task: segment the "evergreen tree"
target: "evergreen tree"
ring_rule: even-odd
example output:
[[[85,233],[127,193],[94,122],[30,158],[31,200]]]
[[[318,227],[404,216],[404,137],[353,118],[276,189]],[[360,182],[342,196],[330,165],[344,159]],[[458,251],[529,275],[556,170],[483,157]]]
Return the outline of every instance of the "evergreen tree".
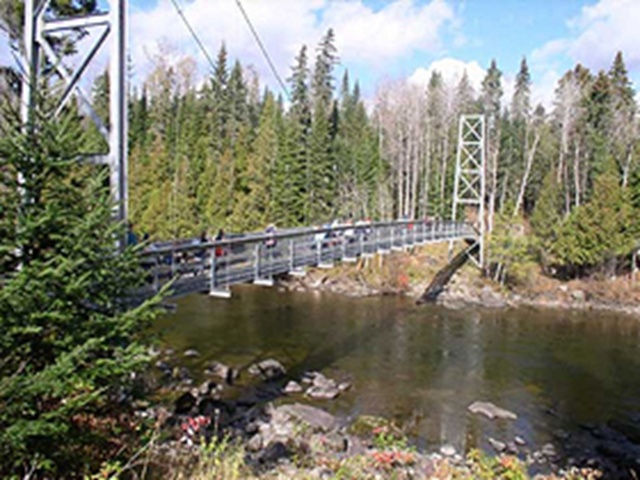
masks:
[[[501,81],[502,73],[498,68],[495,59],[491,61],[490,66],[482,83],[481,98],[481,109],[485,116],[487,124],[486,128],[487,162],[486,170],[487,194],[489,199],[487,228],[489,232],[493,229],[493,219],[498,199],[499,161],[501,138],[500,120],[501,118],[501,102],[503,91]]]
[[[271,180],[278,154],[278,140],[276,128],[276,104],[272,94],[268,92],[266,96],[258,130],[258,134],[253,145],[252,152],[248,157],[246,170],[242,173],[245,189],[240,193],[237,205],[234,212],[236,219],[232,222],[239,231],[252,231],[264,228],[266,224],[275,219],[271,210],[272,202],[272,189]]]
[[[610,82],[611,93],[610,98],[612,116],[609,131],[609,139],[611,143],[611,150],[622,176],[622,186],[625,187],[628,183],[633,167],[634,147],[638,137],[637,112],[637,105],[635,99],[635,91],[629,78],[622,54],[618,51],[608,75]]]
[[[520,65],[520,69],[516,77],[515,89],[514,92],[511,105],[511,118],[517,122],[525,122],[529,117],[531,108],[530,101],[531,80],[526,58],[523,57]]]
[[[592,195],[587,203],[575,208],[560,230],[557,242],[554,245],[554,250],[560,262],[574,273],[581,274],[587,273],[594,268],[603,270],[610,275],[615,273],[619,257],[630,253],[635,244],[635,237],[637,231],[628,191],[620,186],[611,160],[607,169],[596,178]]]
[[[303,46],[296,58],[291,76],[289,80],[291,87],[291,103],[286,130],[282,162],[278,169],[280,175],[285,174],[288,181],[280,202],[298,215],[298,224],[307,220],[309,206],[308,199],[310,190],[311,174],[311,167],[309,155],[309,140],[311,128],[311,105],[309,87],[309,71],[306,46]]]
[[[123,236],[123,227],[112,222],[112,206],[104,175],[78,163],[80,131],[72,128],[75,119],[44,123],[36,116],[35,134],[22,134],[16,121],[13,133],[3,137],[0,143],[0,191],[1,230],[9,234],[0,236],[2,274],[0,296],[0,421],[0,471],[4,477],[25,477],[60,478],[86,475],[98,466],[107,452],[97,447],[102,430],[94,427],[103,424],[117,408],[116,395],[129,386],[132,372],[143,367],[146,360],[144,338],[156,299],[134,308],[127,300],[144,277],[138,268],[134,250],[115,251],[115,240]],[[23,180],[18,190],[18,174]]]
[[[546,268],[552,263],[553,259],[552,254],[562,220],[562,196],[555,169],[549,169],[544,178],[543,183],[530,220],[531,226],[536,237],[539,248],[539,256],[543,267]]]

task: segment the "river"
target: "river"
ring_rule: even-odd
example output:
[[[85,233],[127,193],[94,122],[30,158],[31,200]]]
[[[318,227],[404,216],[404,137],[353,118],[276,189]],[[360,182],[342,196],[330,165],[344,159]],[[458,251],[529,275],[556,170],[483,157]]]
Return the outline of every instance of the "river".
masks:
[[[418,446],[429,449],[448,443],[461,450],[479,446],[487,449],[487,436],[506,440],[518,435],[534,446],[552,442],[558,445],[568,436],[580,436],[597,426],[613,426],[631,437],[640,439],[640,321],[626,316],[599,312],[522,309],[498,310],[467,309],[449,310],[433,305],[415,306],[412,300],[400,297],[350,298],[333,294],[280,292],[275,289],[244,287],[235,289],[231,300],[214,299],[204,295],[193,295],[177,300],[177,311],[163,316],[155,327],[166,344],[178,352],[195,347],[201,354],[199,358],[184,360],[196,371],[213,359],[232,365],[244,365],[258,358],[278,358],[293,374],[315,369],[331,377],[351,378],[354,387],[337,399],[319,404],[342,417],[353,418],[362,414],[382,415],[404,424]],[[490,401],[519,415],[514,422],[490,421],[467,413],[467,406],[477,400]]]

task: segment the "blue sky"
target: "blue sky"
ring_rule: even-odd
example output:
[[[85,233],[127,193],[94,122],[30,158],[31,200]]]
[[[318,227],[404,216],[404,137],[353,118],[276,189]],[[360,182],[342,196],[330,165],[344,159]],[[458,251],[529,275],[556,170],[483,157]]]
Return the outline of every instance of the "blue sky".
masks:
[[[495,57],[505,77],[505,91],[508,96],[522,56],[526,56],[531,68],[535,99],[549,104],[558,77],[578,61],[594,70],[608,68],[617,50],[622,50],[634,83],[640,83],[640,0],[241,0],[282,76],[287,78],[295,55],[303,43],[313,48],[327,28],[334,27],[342,68],[349,68],[352,78],[359,78],[366,96],[372,97],[381,82],[409,79],[416,84],[424,83],[434,69],[440,70],[453,84],[465,69],[477,86],[490,60]],[[175,63],[185,56],[195,58],[201,78],[209,69],[169,0],[130,0],[130,48],[138,83],[142,81],[156,62]],[[224,40],[232,56],[254,67],[263,82],[275,89],[277,85],[248,30],[234,0],[177,0],[213,57]],[[2,44],[0,62],[7,58],[6,50]]]

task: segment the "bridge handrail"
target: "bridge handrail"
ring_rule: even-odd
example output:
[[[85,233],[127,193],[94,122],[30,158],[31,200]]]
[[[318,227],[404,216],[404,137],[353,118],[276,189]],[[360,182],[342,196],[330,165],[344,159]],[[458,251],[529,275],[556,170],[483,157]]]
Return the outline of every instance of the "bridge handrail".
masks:
[[[419,219],[417,220],[401,220],[346,224],[324,227],[305,227],[298,229],[281,230],[273,233],[259,232],[254,232],[238,237],[233,237],[203,242],[196,238],[188,240],[191,243],[176,243],[165,246],[146,248],[141,252],[141,256],[149,257],[176,252],[184,252],[206,250],[213,248],[264,242],[268,240],[278,240],[338,232],[344,232],[348,230],[375,229],[404,226],[421,223],[428,225],[454,225],[458,227],[468,227],[477,232],[470,223],[440,219]]]

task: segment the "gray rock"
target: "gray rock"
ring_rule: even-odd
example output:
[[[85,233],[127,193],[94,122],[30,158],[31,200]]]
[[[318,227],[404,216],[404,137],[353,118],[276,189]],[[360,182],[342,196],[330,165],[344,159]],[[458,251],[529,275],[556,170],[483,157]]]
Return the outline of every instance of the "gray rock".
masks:
[[[516,444],[514,441],[510,441],[506,443],[506,449],[505,449],[508,454],[514,455],[518,453],[518,449]]]
[[[348,457],[353,457],[365,454],[366,452],[366,448],[363,443],[361,439],[355,436],[350,435],[346,437],[347,441],[347,450],[346,452]]]
[[[340,394],[340,390],[336,387],[327,386],[323,387],[320,387],[313,385],[305,391],[305,395],[311,398],[318,399],[334,399]]]
[[[215,376],[226,381],[228,385],[229,384],[233,384],[233,382],[238,376],[239,372],[235,369],[220,362],[216,361],[213,361],[208,364],[205,374],[212,376]]]
[[[336,383],[334,380],[330,379],[321,373],[315,372],[313,375],[311,383],[312,385],[318,387],[323,388],[332,387],[330,388],[336,387]]]
[[[267,380],[278,378],[286,374],[286,370],[281,363],[274,359],[267,359],[255,364],[251,365],[248,370],[249,374],[256,376],[260,376]]]
[[[246,447],[249,452],[258,452],[263,446],[263,440],[261,435],[259,434],[254,434],[249,440],[246,445]]]
[[[507,447],[506,444],[490,437],[489,436],[488,441],[489,443],[496,452],[501,453],[505,451]]]
[[[253,435],[258,432],[259,428],[259,425],[254,421],[250,421],[252,422],[247,423],[244,429],[244,432],[248,435]]]
[[[186,357],[191,358],[199,357],[200,355],[200,354],[197,350],[193,349],[189,349],[185,351],[184,351],[183,355]]]
[[[586,301],[586,293],[582,290],[572,290],[571,292],[571,296],[574,301],[578,302],[582,302]]]
[[[519,436],[516,436],[514,439],[515,444],[519,446],[525,446],[527,443],[525,439]]]
[[[170,374],[172,369],[170,365],[166,362],[162,360],[158,360],[155,364],[155,367],[162,372]]]
[[[517,419],[517,415],[511,411],[498,407],[490,402],[486,402],[476,401],[469,406],[468,409],[471,413],[484,415],[490,419],[500,419],[513,420]]]
[[[338,422],[336,417],[321,409],[308,405],[297,403],[280,406],[273,410],[272,415],[272,419],[282,415],[295,420],[305,423],[317,431],[329,432],[338,426]]]
[[[343,392],[349,390],[351,387],[351,383],[346,381],[338,384],[337,387],[340,392]]]
[[[456,449],[451,445],[444,445],[439,448],[440,453],[446,457],[453,457],[456,453]]]
[[[303,387],[301,385],[294,381],[289,381],[284,388],[283,391],[286,394],[292,394],[299,393],[303,391]]]
[[[217,389],[217,385],[215,382],[211,381],[206,381],[202,383],[198,389],[198,394],[201,396],[207,396],[209,395]]]
[[[257,459],[259,463],[264,464],[269,464],[274,463],[280,460],[280,459],[288,457],[290,453],[287,447],[283,442],[278,441],[270,444],[263,450],[258,454]]]
[[[544,445],[543,446],[541,450],[542,455],[546,456],[547,457],[555,457],[556,455],[556,450],[555,448],[552,444],[548,443]]]

